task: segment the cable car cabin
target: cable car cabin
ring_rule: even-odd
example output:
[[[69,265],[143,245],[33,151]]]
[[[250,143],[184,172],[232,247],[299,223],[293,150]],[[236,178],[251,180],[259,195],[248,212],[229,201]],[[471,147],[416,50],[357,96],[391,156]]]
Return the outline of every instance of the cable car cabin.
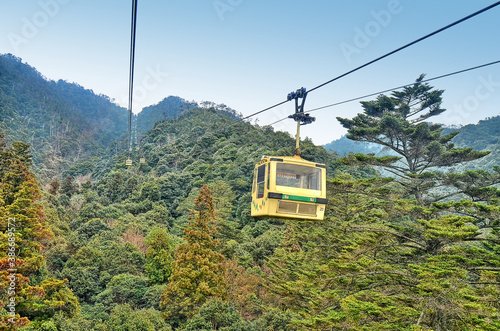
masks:
[[[293,219],[316,220],[323,220],[327,201],[326,196],[326,165],[307,161],[298,156],[290,157],[274,157],[264,156],[260,162],[255,166],[252,194],[251,216]]]
[[[126,166],[132,166],[132,160],[131,159],[127,159],[126,162]]]
[[[141,159],[140,157],[140,164],[145,164],[146,163],[146,159],[142,157]]]

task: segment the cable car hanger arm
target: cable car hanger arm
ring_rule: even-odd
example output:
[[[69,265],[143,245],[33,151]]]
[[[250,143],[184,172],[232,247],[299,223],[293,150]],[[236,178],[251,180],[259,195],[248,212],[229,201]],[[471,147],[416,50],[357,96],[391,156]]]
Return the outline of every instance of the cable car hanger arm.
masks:
[[[309,113],[304,113],[304,106],[307,94],[306,88],[303,87],[294,92],[289,93],[287,97],[287,101],[295,99],[295,112],[293,115],[289,115],[288,118],[294,119],[297,123],[296,148],[294,152],[294,156],[300,156],[301,152],[299,145],[300,141],[300,126],[303,125],[309,124],[315,121],[315,117],[311,117]],[[299,98],[303,100],[301,102],[299,105]]]

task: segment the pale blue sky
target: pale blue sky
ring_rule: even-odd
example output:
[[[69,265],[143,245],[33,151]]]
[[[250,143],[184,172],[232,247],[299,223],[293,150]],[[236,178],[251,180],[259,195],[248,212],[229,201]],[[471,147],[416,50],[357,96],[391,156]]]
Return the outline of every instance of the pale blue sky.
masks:
[[[303,86],[309,89],[493,3],[493,0],[460,1],[408,0],[311,1],[217,0],[165,1],[138,0],[134,113],[171,95],[199,102],[206,100],[225,104],[246,115],[285,100],[288,93]],[[12,53],[34,67],[50,80],[64,79],[109,96],[122,106],[127,107],[131,1],[119,0],[0,0],[0,53]],[[429,78],[500,59],[500,5],[461,24],[309,94],[306,103],[306,110],[409,83],[423,72]],[[469,124],[500,113],[500,63],[483,69],[435,81],[430,84],[445,91],[443,106],[449,110],[433,120],[449,124]],[[302,135],[311,137],[316,144],[323,144],[339,137],[346,132],[335,120],[335,116],[352,117],[362,110],[358,101],[311,113],[318,118],[315,123],[303,127]],[[260,115],[258,124],[265,125],[285,117],[295,111],[291,102]],[[276,124],[275,129],[294,132],[295,124],[291,119]]]

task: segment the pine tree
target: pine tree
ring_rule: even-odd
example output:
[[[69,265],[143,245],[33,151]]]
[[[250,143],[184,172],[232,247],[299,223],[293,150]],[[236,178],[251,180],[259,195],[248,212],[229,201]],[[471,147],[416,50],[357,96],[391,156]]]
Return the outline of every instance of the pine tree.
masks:
[[[195,200],[194,220],[190,221],[188,228],[184,230],[184,243],[179,245],[175,253],[175,260],[172,264],[172,275],[161,297],[160,306],[164,312],[164,316],[171,325],[179,325],[196,314],[204,303],[211,299],[220,299],[224,300],[227,296],[227,287],[225,277],[224,263],[225,257],[214,250],[220,243],[212,237],[216,230],[209,228],[209,224],[214,224],[215,216],[212,197],[208,186],[204,185],[201,189],[199,194]]]
[[[464,162],[478,159],[491,153],[475,151],[471,148],[456,148],[451,141],[459,132],[443,135],[441,125],[424,122],[428,118],[441,114],[446,110],[441,107],[443,90],[435,90],[426,83],[423,83],[424,75],[420,75],[412,86],[405,87],[402,91],[393,92],[391,96],[380,95],[376,100],[361,102],[364,112],[351,119],[336,117],[339,121],[348,131],[347,138],[354,140],[378,144],[391,152],[391,156],[376,157],[372,155],[355,154],[345,160],[352,164],[363,164],[383,167],[387,171],[393,174],[405,189],[408,195],[414,197],[419,203],[428,205],[432,202],[443,199],[442,197],[436,199],[428,193],[433,188],[448,184],[447,175],[441,171],[443,167],[449,167]],[[461,189],[453,194],[461,193]]]
[[[291,322],[301,330],[494,330],[499,328],[500,308],[498,304],[500,266],[498,227],[499,205],[486,205],[468,201],[442,203],[430,208],[420,207],[415,200],[399,199],[390,179],[367,179],[355,181],[345,176],[333,180],[328,184],[329,200],[327,218],[321,222],[290,222],[281,247],[267,263],[271,270],[267,279],[267,285],[280,298],[267,304],[300,315]],[[485,232],[472,224],[480,219],[492,228]]]
[[[441,125],[428,123],[423,121],[445,111],[440,107],[443,90],[435,90],[423,81],[423,74],[411,85],[400,92],[393,92],[391,97],[381,95],[374,101],[362,102],[364,112],[351,119],[337,118],[348,130],[350,139],[378,144],[391,151],[391,155],[379,157],[358,154],[347,157],[345,163],[381,166],[394,175],[396,182],[404,188],[403,198],[413,198],[417,201],[400,200],[399,216],[385,220],[392,230],[388,232],[413,249],[408,256],[412,262],[407,270],[414,281],[416,292],[411,295],[419,298],[419,323],[437,329],[453,330],[471,326],[488,329],[498,327],[499,305],[490,303],[493,297],[500,292],[498,279],[500,272],[498,255],[500,240],[498,210],[500,191],[497,186],[500,182],[500,166],[493,166],[493,172],[478,170],[461,173],[447,172],[449,167],[484,157],[491,152],[475,151],[471,148],[456,148],[451,141],[459,132],[444,135]],[[365,226],[364,229],[376,230]]]

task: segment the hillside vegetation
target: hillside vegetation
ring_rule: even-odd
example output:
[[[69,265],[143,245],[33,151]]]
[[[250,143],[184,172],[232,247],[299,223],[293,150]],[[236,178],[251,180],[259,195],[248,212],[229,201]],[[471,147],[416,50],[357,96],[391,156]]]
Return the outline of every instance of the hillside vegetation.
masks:
[[[95,95],[92,90],[87,90],[76,84],[71,84],[61,80],[56,82],[48,80],[32,67],[23,63],[20,59],[10,55],[1,55],[0,60],[0,128],[6,132],[11,141],[21,141],[30,144],[34,157],[35,171],[41,178],[53,178],[69,165],[90,157],[103,154],[126,130],[127,112],[113,103],[107,97]]]
[[[172,96],[146,110],[138,150],[132,151],[133,166],[124,165],[129,154],[122,145],[120,127],[124,110],[73,84],[49,82],[16,59],[9,58],[12,74],[1,82],[17,82],[14,72],[26,72],[15,92],[5,90],[9,85],[0,85],[2,121],[6,137],[0,136],[0,216],[1,220],[0,289],[1,328],[7,330],[227,330],[500,330],[500,174],[498,163],[489,170],[449,171],[469,162],[479,162],[492,154],[469,147],[472,137],[453,143],[461,136],[425,121],[441,111],[442,92],[417,80],[414,86],[404,91],[363,103],[358,117],[338,120],[349,130],[349,139],[390,147],[396,155],[380,156],[350,153],[343,159],[306,139],[301,142],[302,158],[327,165],[327,208],[325,220],[316,222],[250,217],[250,202],[253,168],[263,155],[291,155],[296,145],[290,134],[240,121],[235,110],[206,102],[201,107]],[[90,135],[78,135],[94,120],[82,115],[80,124],[52,137],[46,127],[57,113],[61,120],[90,108],[99,119],[117,119],[115,126],[97,127]],[[66,154],[57,149],[58,167],[46,166],[51,151],[64,141],[72,147]],[[33,102],[34,86],[40,86],[39,98],[47,94],[55,108]],[[15,131],[26,132],[33,127],[45,141],[45,146]],[[89,136],[94,147],[78,155],[76,147],[84,145]],[[393,172],[393,178],[382,177],[373,166]],[[15,296],[8,294],[12,277],[16,279]],[[421,118],[416,123],[408,118],[410,113]],[[13,312],[8,305],[14,296],[16,304]],[[28,124],[27,118],[37,118],[37,124]],[[12,245],[17,253],[9,253]]]
[[[444,133],[461,132],[451,140],[458,147],[474,147],[474,149],[481,151],[491,151],[491,154],[476,161],[458,166],[456,170],[459,171],[478,169],[487,169],[491,170],[494,165],[500,164],[500,116],[496,116],[480,121],[476,124],[470,124],[463,126],[458,129],[454,128],[448,128],[444,126]],[[341,157],[350,153],[376,154],[379,155],[388,153],[379,145],[351,140],[344,136],[323,146],[327,150],[334,152]]]

